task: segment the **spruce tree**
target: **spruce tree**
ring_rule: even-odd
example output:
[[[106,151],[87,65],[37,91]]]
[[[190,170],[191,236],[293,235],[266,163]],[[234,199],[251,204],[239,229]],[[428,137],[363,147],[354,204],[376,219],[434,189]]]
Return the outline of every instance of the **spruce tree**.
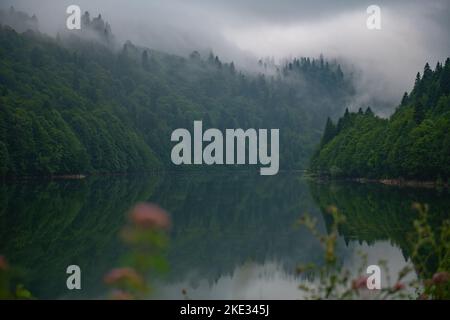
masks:
[[[421,92],[421,75],[419,71],[416,76],[415,83],[414,82],[414,87],[413,91],[416,96],[420,96]]]
[[[333,139],[336,134],[336,127],[330,118],[328,116],[324,132],[321,143],[321,146],[323,146]]]
[[[373,116],[374,114],[370,107],[368,107],[365,112],[365,115],[368,115]]]
[[[402,98],[401,102],[401,106],[403,106],[407,104],[408,98],[408,94],[409,93],[405,92]]]
[[[419,101],[415,106],[414,111],[414,119],[417,124],[419,124],[424,120],[425,116],[425,109],[423,103]]]
[[[441,75],[440,82],[440,89],[441,89],[443,94],[447,95],[450,94],[450,60],[448,57],[447,59]]]

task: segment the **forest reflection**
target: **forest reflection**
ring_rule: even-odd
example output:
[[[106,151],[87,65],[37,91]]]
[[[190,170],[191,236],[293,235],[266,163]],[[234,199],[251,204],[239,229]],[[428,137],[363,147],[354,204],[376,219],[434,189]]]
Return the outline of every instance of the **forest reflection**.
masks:
[[[116,177],[92,177],[78,181],[39,181],[5,182],[0,185],[0,252],[22,271],[26,287],[38,298],[93,298],[101,296],[105,289],[101,280],[106,271],[116,264],[125,250],[118,238],[118,233],[124,222],[125,212],[137,202],[146,201],[157,203],[171,214],[173,226],[170,232],[170,244],[167,256],[171,271],[160,279],[161,296],[179,298],[182,289],[189,288],[193,298],[217,298],[238,297],[252,298],[269,297],[298,298],[296,267],[301,263],[313,262],[320,265],[323,257],[319,242],[305,229],[296,227],[296,221],[305,211],[318,219],[320,231],[326,232],[331,222],[325,208],[333,203],[348,218],[339,231],[341,238],[338,245],[338,255],[345,264],[353,260],[356,248],[361,248],[379,258],[381,254],[397,268],[410,258],[411,250],[410,236],[417,213],[410,208],[413,202],[429,203],[432,226],[437,227],[442,219],[448,216],[450,202],[447,191],[405,188],[349,183],[318,183],[307,179],[300,173],[286,172],[270,177],[260,177],[257,172],[205,173],[190,172]],[[67,265],[78,264],[83,271],[83,291],[70,293],[65,286]]]

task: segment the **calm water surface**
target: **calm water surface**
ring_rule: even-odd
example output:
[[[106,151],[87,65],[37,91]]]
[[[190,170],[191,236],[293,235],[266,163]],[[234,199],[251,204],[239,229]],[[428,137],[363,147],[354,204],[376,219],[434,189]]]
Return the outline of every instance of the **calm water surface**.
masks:
[[[306,229],[297,227],[295,221],[306,212],[318,219],[320,231],[327,232],[332,222],[325,209],[333,203],[346,217],[348,222],[340,228],[338,254],[343,265],[351,270],[359,266],[358,251],[368,253],[369,263],[377,263],[379,259],[387,260],[391,273],[395,274],[410,260],[412,223],[418,214],[410,208],[414,201],[430,204],[431,222],[437,226],[442,219],[449,217],[450,199],[447,191],[393,187],[352,183],[317,183],[304,178],[300,173],[288,172],[269,177],[245,172],[222,173],[168,173],[142,176],[112,177],[92,177],[79,181],[47,181],[5,182],[0,185],[0,251],[21,272],[25,285],[37,298],[100,298],[106,293],[101,278],[111,268],[118,265],[125,251],[118,238],[118,232],[124,223],[127,210],[139,201],[155,202],[170,212],[173,221],[168,252],[169,272],[156,280],[155,298],[182,299],[182,289],[187,290],[189,298],[218,299],[297,299],[303,296],[297,288],[303,279],[294,272],[299,264],[310,262],[323,264],[323,252],[317,240]],[[74,292],[66,289],[66,267],[72,264],[78,264],[82,270],[82,290]]]

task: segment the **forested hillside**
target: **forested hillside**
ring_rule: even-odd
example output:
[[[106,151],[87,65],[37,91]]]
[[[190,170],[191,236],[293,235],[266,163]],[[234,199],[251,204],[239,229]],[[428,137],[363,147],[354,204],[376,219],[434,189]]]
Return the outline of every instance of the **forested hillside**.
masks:
[[[405,93],[400,105],[392,116],[388,119],[382,119],[378,117],[369,109],[355,113],[347,112],[335,125],[331,120],[327,121],[325,131],[319,148],[312,160],[311,169],[319,174],[345,177],[398,178],[426,180],[438,180],[446,183],[450,177],[450,58],[444,64],[438,63],[434,71],[426,64],[422,75],[418,73],[415,82],[414,88],[410,94]]]
[[[0,174],[9,176],[84,173],[136,172],[170,166],[171,132],[179,127],[191,129],[194,120],[203,120],[203,127],[230,128],[280,128],[280,168],[305,168],[315,146],[318,142],[327,116],[341,114],[354,93],[350,77],[343,74],[338,63],[308,58],[294,59],[280,66],[271,66],[270,71],[261,64],[261,74],[240,71],[232,62],[226,64],[213,54],[201,56],[197,51],[186,57],[175,56],[140,47],[128,42],[123,45],[112,45],[111,27],[99,17],[91,20],[86,14],[82,21],[101,36],[87,39],[76,33],[53,38],[35,31],[19,33],[7,26],[0,27]]]

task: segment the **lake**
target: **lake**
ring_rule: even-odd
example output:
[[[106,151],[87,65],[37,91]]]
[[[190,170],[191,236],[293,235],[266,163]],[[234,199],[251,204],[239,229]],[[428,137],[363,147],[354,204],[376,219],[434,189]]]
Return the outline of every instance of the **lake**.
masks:
[[[391,276],[411,261],[413,222],[419,214],[411,208],[413,202],[427,203],[430,207],[430,224],[436,228],[444,218],[449,218],[450,198],[447,190],[402,188],[391,186],[345,182],[320,183],[304,177],[301,172],[281,172],[275,176],[260,176],[258,172],[218,172],[160,173],[151,175],[90,177],[82,180],[69,180],[4,182],[0,184],[0,251],[18,271],[24,284],[38,299],[100,298],[105,296],[106,288],[101,280],[107,271],[118,265],[126,249],[118,237],[119,231],[125,222],[125,214],[136,202],[145,201],[156,203],[168,211],[172,219],[167,259],[170,268],[167,273],[155,276],[153,299],[183,299],[183,289],[191,299],[298,299],[303,297],[298,285],[308,276],[296,274],[298,265],[310,262],[323,265],[323,251],[319,242],[310,231],[296,223],[305,212],[317,219],[319,232],[327,232],[333,223],[326,207],[334,204],[347,219],[339,229],[337,252],[341,264],[354,272],[360,263],[358,252],[367,253],[369,264],[375,264],[381,259],[386,260]],[[69,291],[66,287],[66,267],[73,264],[79,265],[82,271],[82,291]]]

